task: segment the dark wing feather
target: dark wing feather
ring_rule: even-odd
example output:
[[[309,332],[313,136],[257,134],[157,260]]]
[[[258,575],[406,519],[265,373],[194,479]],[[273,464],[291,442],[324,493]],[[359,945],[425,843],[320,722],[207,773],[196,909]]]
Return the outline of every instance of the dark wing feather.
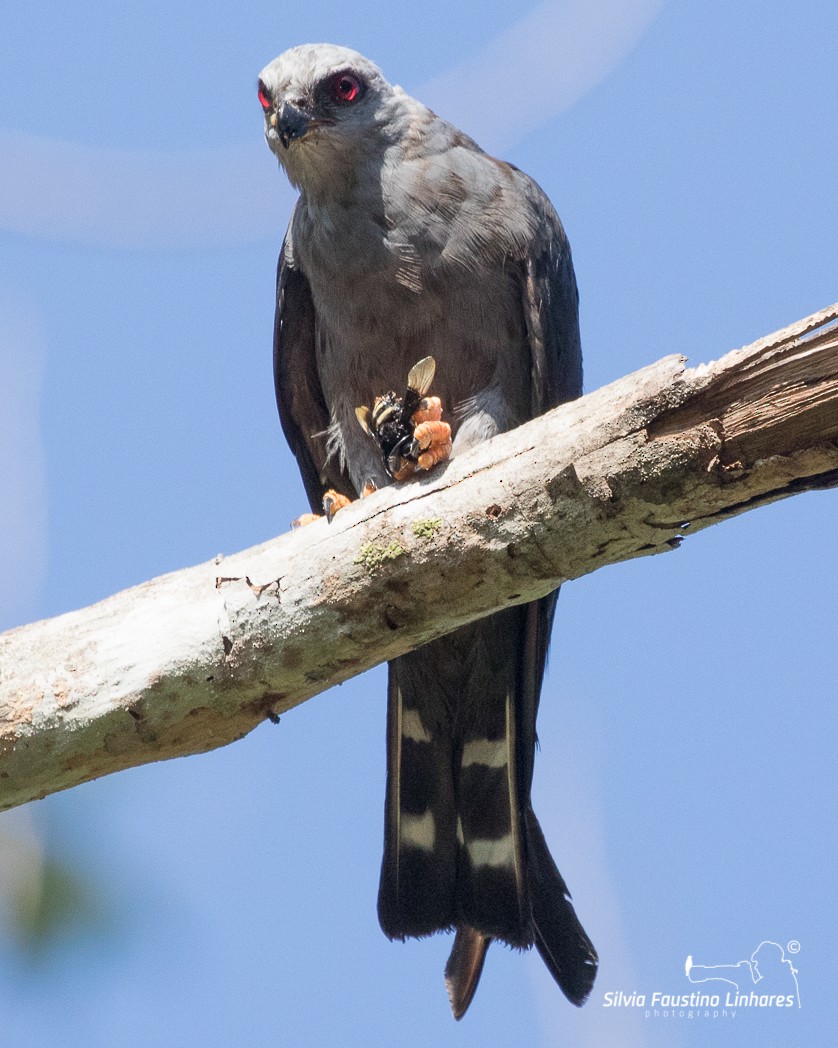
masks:
[[[528,881],[536,946],[557,983],[571,1002],[580,1006],[590,993],[597,970],[597,954],[574,911],[569,892],[551,856],[529,800],[536,742],[535,727],[547,652],[559,590],[529,606],[524,641],[520,654],[518,701],[519,705],[518,768],[519,796],[527,800],[524,815]],[[530,346],[534,416],[582,395],[582,360],[578,318],[578,293],[569,244],[558,216],[547,199],[533,182],[530,190],[539,196],[538,206],[545,218],[537,245],[520,270],[521,291]]]
[[[566,997],[575,1005],[581,1006],[589,996],[597,973],[598,957],[595,949],[576,915],[568,889],[549,851],[540,826],[530,806],[524,815],[528,858],[527,868],[536,946],[546,966]]]
[[[289,229],[280,251],[277,276],[277,294],[274,333],[274,377],[277,405],[284,435],[297,461],[312,511],[322,511],[322,497],[325,490],[332,488],[350,497],[357,497],[347,474],[327,452],[327,434],[330,418],[318,374],[315,347],[316,316],[309,283],[304,274],[293,265]]]
[[[534,213],[540,216],[538,234],[528,255],[518,264],[517,275],[530,352],[532,418],[582,394],[582,356],[578,317],[578,292],[569,243],[560,219],[548,198],[534,181],[522,173],[517,172]],[[558,594],[557,590],[530,607],[519,679],[525,686],[519,689],[520,712],[519,747],[519,777],[521,796],[528,797],[532,778],[537,710]]]
[[[558,590],[525,608],[517,641],[516,708],[516,764],[517,794],[522,807],[522,831],[525,841],[527,880],[535,944],[561,990],[573,1003],[581,1005],[590,992],[597,969],[597,955],[574,911],[567,888],[549,852],[529,801],[535,752],[537,712]],[[578,317],[578,294],[569,245],[560,221],[548,199],[531,179],[517,172],[535,213],[543,217],[533,251],[517,265],[517,277],[529,344],[533,417],[582,394],[582,364]],[[474,994],[490,939],[470,926],[460,926],[445,972],[455,1018],[462,1017]]]
[[[524,642],[519,651],[520,660],[517,696],[518,708],[517,769],[519,796],[524,799],[525,807],[522,820],[526,852],[527,885],[530,900],[535,944],[551,974],[568,999],[580,1006],[589,995],[596,975],[598,962],[597,953],[575,913],[568,889],[551,855],[529,800],[536,741],[535,729],[538,703],[558,591],[526,606],[527,620],[524,632]]]
[[[531,252],[518,264],[517,275],[530,352],[532,411],[533,418],[582,394],[582,357],[578,318],[578,292],[569,244],[560,220],[546,195],[528,176],[518,173],[525,183],[524,190],[535,212],[544,217]],[[520,651],[519,696],[518,776],[520,797],[528,798],[532,779],[537,711],[558,592],[557,590],[529,607],[525,644]]]
[[[529,195],[537,197],[535,205],[544,218],[533,251],[519,266],[518,275],[531,356],[533,404],[531,413],[534,417],[562,403],[580,396],[582,392],[582,358],[578,319],[578,293],[569,244],[560,220],[548,199],[536,185],[529,181]]]

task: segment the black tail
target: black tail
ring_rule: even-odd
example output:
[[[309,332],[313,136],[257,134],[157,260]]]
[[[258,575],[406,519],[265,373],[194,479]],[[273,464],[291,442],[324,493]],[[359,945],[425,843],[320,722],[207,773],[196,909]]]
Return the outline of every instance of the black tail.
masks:
[[[405,685],[397,663],[391,663],[388,683],[387,776],[385,811],[385,836],[378,902],[378,915],[382,929],[389,938],[421,937],[452,926],[454,921],[454,899],[457,852],[452,758],[453,742],[450,733],[439,730],[428,710],[423,708],[414,688]]]
[[[419,936],[467,924],[486,934],[525,948],[533,942],[523,857],[523,838],[516,751],[516,653],[522,609],[514,608],[464,628],[390,663],[388,694],[388,763],[384,853],[378,904],[380,924],[390,938]]]
[[[567,887],[548,849],[540,826],[530,806],[524,815],[528,856],[527,861],[528,882],[536,947],[553,977],[567,998],[578,1007],[584,1004],[591,991],[597,973],[598,959],[596,951],[575,913]]]
[[[535,743],[535,719],[555,597],[530,605],[511,608],[459,630],[391,663],[388,693],[388,763],[384,853],[378,907],[381,926],[390,939],[458,929],[445,974],[455,1018],[463,1016],[476,990],[488,946],[494,937],[521,949],[536,945],[559,986],[572,1002],[581,1005],[591,990],[597,963],[596,953],[576,917],[567,889],[550,855],[529,801]]]
[[[486,954],[492,940],[469,926],[462,926],[457,929],[453,946],[445,970],[445,981],[454,1018],[458,1021],[462,1018],[471,1003],[479,981]]]
[[[578,1006],[584,1004],[592,989],[598,966],[597,953],[573,910],[570,894],[549,852],[543,834],[532,809],[528,808],[524,816],[527,881],[535,944],[551,974],[569,1001]],[[458,928],[445,971],[445,979],[454,1018],[460,1020],[468,1009],[476,990],[491,939],[468,925]]]

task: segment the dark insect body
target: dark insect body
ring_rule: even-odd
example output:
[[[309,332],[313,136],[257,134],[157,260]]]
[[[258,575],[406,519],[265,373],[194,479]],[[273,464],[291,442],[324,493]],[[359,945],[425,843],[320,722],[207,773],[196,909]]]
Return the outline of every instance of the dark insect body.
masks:
[[[356,415],[361,425],[375,440],[381,450],[386,470],[393,479],[400,480],[412,473],[422,450],[414,438],[416,424],[413,419],[432,383],[436,367],[434,357],[424,357],[409,372],[405,395],[401,398],[392,390],[376,398],[372,408],[362,406],[356,409]]]

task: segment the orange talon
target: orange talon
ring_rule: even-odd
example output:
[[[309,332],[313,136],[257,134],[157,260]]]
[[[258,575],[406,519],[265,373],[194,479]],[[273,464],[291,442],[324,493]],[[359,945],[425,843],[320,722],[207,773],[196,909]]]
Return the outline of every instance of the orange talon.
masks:
[[[420,451],[425,451],[436,445],[443,444],[451,441],[451,428],[449,424],[441,421],[426,421],[417,425],[414,431],[414,440]]]
[[[429,421],[439,421],[442,416],[442,405],[440,397],[426,397],[421,400],[417,409],[411,417],[414,426],[418,426],[422,423]]]
[[[297,528],[309,525],[317,520],[322,519],[322,515],[309,512],[302,515],[291,522],[291,528],[296,530]]]
[[[330,488],[323,496],[322,502],[324,514],[308,513],[304,514],[292,521],[291,526],[293,530],[308,525],[320,519],[325,515],[327,521],[331,522],[335,514],[341,509],[350,504],[352,500],[346,496]]]
[[[437,464],[449,458],[452,450],[451,429],[450,424],[437,420],[432,420],[417,424],[414,434],[415,445],[420,452],[417,457],[417,466],[423,470],[428,470]]]
[[[452,448],[452,444],[449,440],[446,444],[434,447],[419,455],[417,462],[419,468],[426,471],[431,469],[440,462],[447,460],[450,456]]]
[[[325,517],[330,523],[338,511],[351,503],[352,499],[332,489],[325,491],[322,501],[324,514],[308,513],[302,515],[291,522],[291,528],[296,529],[310,524]],[[368,496],[378,489],[374,481],[368,479],[361,493],[362,498]]]
[[[335,514],[341,509],[350,504],[352,500],[346,496],[332,489],[328,489],[324,495],[322,502],[325,516],[330,523]]]

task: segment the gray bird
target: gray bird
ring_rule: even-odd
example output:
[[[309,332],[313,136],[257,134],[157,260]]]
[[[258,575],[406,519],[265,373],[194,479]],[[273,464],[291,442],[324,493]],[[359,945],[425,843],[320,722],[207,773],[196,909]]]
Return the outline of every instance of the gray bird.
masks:
[[[354,498],[366,488],[390,484],[380,448],[359,423],[355,411],[388,390],[402,389],[411,366],[430,354],[437,362],[434,387],[452,424],[454,455],[582,393],[576,285],[569,246],[557,214],[538,184],[514,167],[485,153],[473,140],[386,80],[374,63],[353,50],[321,43],[294,47],[263,68],[258,82],[268,144],[299,195],[279,257],[274,348],[276,394],[283,431],[297,459],[311,507],[318,510],[328,488]],[[530,804],[537,713],[556,593],[533,603],[505,609],[389,663],[385,836],[378,904],[380,926],[391,940],[457,930],[445,975],[454,1015],[460,1019],[473,997],[491,939],[525,949],[535,944],[562,991],[577,1006],[587,998],[596,975],[597,955],[575,913]]]

